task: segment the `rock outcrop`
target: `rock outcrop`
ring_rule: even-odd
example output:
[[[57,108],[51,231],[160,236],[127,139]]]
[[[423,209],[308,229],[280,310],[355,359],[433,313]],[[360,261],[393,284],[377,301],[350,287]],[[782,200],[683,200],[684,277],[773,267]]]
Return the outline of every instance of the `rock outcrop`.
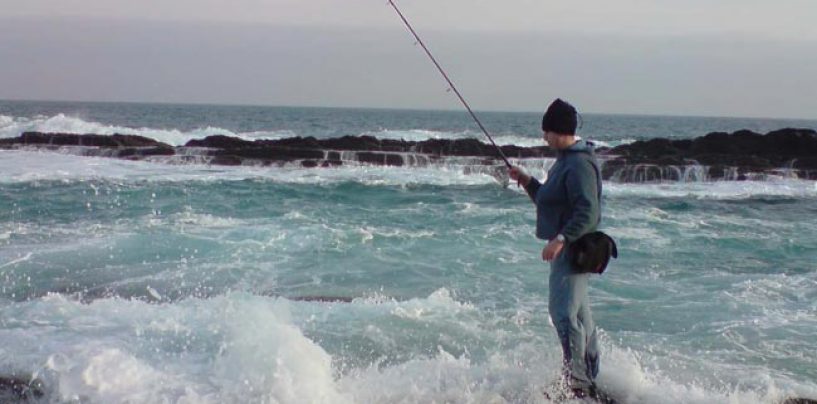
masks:
[[[0,139],[0,149],[45,149],[90,156],[139,159],[170,163],[193,163],[223,165],[277,165],[296,164],[306,167],[326,167],[353,164],[397,166],[457,165],[470,172],[485,172],[494,175],[504,169],[495,148],[476,139],[431,139],[423,141],[380,139],[369,136],[349,136],[327,139],[317,139],[313,137],[296,137],[274,140],[248,140],[220,135],[193,140],[182,146],[175,147],[144,137],[129,135],[106,135],[27,132],[16,138]],[[772,176],[817,179],[817,132],[810,129],[782,129],[763,135],[745,130],[729,133],[715,132],[699,138],[675,140],[658,138],[598,151],[603,164],[602,174],[605,179],[623,182],[733,180],[763,179]],[[507,145],[501,147],[502,153],[523,165],[556,156],[548,147],[524,147]]]
[[[55,150],[67,147],[73,148],[78,154],[137,159],[149,156],[167,156],[175,154],[174,148],[167,144],[143,136],[115,134],[111,135],[50,133],[26,132],[16,138],[8,138],[0,139],[0,148],[14,148],[27,147],[40,149]]]
[[[619,146],[606,152],[610,157],[604,165],[604,177],[627,181],[683,180],[685,176],[704,176],[696,179],[727,179],[742,180],[770,176],[797,176],[802,178],[817,179],[817,132],[809,129],[782,129],[763,135],[746,130],[731,133],[715,132],[694,139],[672,140],[661,138],[635,142],[631,144]]]

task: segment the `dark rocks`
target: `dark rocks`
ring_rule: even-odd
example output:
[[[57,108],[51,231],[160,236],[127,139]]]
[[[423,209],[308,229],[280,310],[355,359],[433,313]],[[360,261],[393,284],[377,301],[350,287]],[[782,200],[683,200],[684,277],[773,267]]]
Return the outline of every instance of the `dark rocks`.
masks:
[[[308,137],[304,138],[298,137],[276,140],[260,141],[266,144],[276,146],[309,148],[350,151],[404,151],[404,146],[401,141],[391,140],[381,140],[371,136],[344,136],[339,138],[325,139],[318,140],[313,137]]]
[[[402,156],[397,154],[384,153],[368,152],[356,152],[357,161],[376,165],[399,166],[404,165],[404,161]]]
[[[338,138],[324,139],[317,139],[313,137],[297,137],[274,140],[263,140],[249,141],[217,135],[202,139],[189,141],[185,146],[192,147],[205,147],[225,149],[269,148],[306,149],[319,149],[323,150],[416,153],[443,156],[475,156],[498,157],[498,153],[492,145],[484,143],[476,139],[431,139],[417,142],[413,141],[386,139],[380,139],[370,136],[346,136]],[[550,149],[544,146],[538,147],[524,147],[509,145],[500,147],[505,155],[510,157],[521,158],[544,157],[554,155]]]
[[[305,159],[323,159],[325,154],[323,150],[313,149],[300,149],[290,148],[255,146],[257,147],[250,147],[234,149],[227,149],[215,152],[215,155],[230,155],[245,159],[264,160],[268,161],[272,160],[277,161],[289,161]]]
[[[812,156],[808,156],[798,157],[792,160],[792,168],[798,169],[817,170],[817,154]]]
[[[327,160],[329,161],[336,162],[340,162],[341,160],[341,155],[339,152],[335,151],[331,151],[327,152]]]
[[[800,398],[790,397],[792,398],[787,398],[780,404],[817,404],[817,399],[804,398]]]
[[[224,153],[241,158],[282,161],[303,160],[300,165],[307,167],[342,165],[342,152],[354,152],[353,157],[355,161],[367,164],[392,166],[415,165],[423,165],[447,156],[476,157],[484,157],[490,160],[485,164],[494,164],[498,154],[495,148],[476,139],[431,139],[419,142],[389,139],[380,139],[370,136],[349,136],[327,139],[317,139],[313,137],[297,137],[274,140],[262,140],[250,141],[218,135],[198,140],[192,140],[184,146],[189,147],[205,147],[223,150],[214,152],[215,156]],[[554,155],[546,146],[529,148],[516,146],[502,146],[503,153],[511,157],[520,158],[539,158]]]
[[[714,132],[695,139],[673,140],[661,138],[644,141],[638,141],[628,145],[619,146],[610,150],[610,154],[633,157],[641,159],[653,159],[661,157],[672,157],[698,160],[720,158],[736,158],[749,156],[763,158],[771,162],[772,164],[799,156],[809,156],[817,153],[817,132],[809,129],[781,129],[765,135],[758,134],[747,130],[738,131],[731,134],[720,132]]]
[[[74,134],[54,133],[24,132],[20,137],[16,138],[0,139],[0,145],[9,145],[13,144],[30,145],[78,146],[101,147],[153,147],[170,148],[171,146],[153,139],[134,135],[124,135],[120,134],[108,135],[87,134],[81,135]]]
[[[604,179],[608,179],[613,177],[614,175],[627,167],[628,164],[626,159],[620,158],[615,158],[604,162],[601,167],[601,174]]]
[[[0,375],[0,402],[24,402],[33,399],[44,397],[44,390],[41,380],[16,376],[4,376]]]
[[[118,134],[113,136],[27,132],[17,138],[0,139],[0,148],[29,148],[69,150],[81,155],[191,164],[281,166],[292,162],[309,168],[338,166],[351,163],[392,166],[426,166],[430,164],[456,164],[471,172],[482,172],[478,167],[497,167],[503,165],[495,147],[475,139],[429,139],[420,142],[377,138],[370,136],[347,136],[329,139],[306,137],[253,141],[220,135],[189,141],[185,146],[175,147],[144,137]],[[699,138],[678,140],[657,138],[599,151],[603,161],[602,176],[606,179],[625,182],[735,180],[785,176],[817,179],[817,132],[809,129],[782,129],[763,135],[745,130],[732,133],[714,132]],[[539,159],[556,155],[547,146],[527,147],[508,145],[500,148],[510,159]]]
[[[133,148],[124,148],[118,151],[117,157],[122,158],[130,158],[137,159],[152,156],[171,156],[175,154],[174,148],[166,145],[165,146]]]
[[[244,160],[240,156],[230,155],[225,154],[226,155],[219,155],[212,158],[209,163],[214,165],[235,166],[240,166]]]
[[[226,135],[212,135],[214,136],[209,136],[203,139],[196,139],[188,141],[185,146],[190,147],[204,147],[220,149],[233,149],[249,147],[253,146],[253,142],[237,138],[225,136]]]
[[[648,164],[659,167],[677,167],[682,172],[695,165],[706,166],[706,179],[746,179],[756,176],[796,176],[809,179],[817,179],[817,132],[810,129],[788,129],[774,131],[764,135],[745,130],[732,133],[714,132],[698,138],[681,140],[653,139],[616,147],[606,152],[610,157],[603,170],[604,175],[624,181],[633,180],[634,166]],[[639,176],[669,180],[684,179],[669,171],[645,175],[642,170]],[[669,174],[669,178],[660,176]]]
[[[688,150],[688,145],[681,142],[685,141],[674,141],[662,138],[658,138],[645,141],[638,141],[631,144],[617,147],[609,152],[618,155],[629,156],[644,159],[652,159],[660,157],[681,156]]]
[[[115,134],[111,135],[50,133],[26,132],[17,138],[0,139],[0,148],[29,147],[35,147],[49,149],[65,147],[78,147],[90,149],[105,149],[99,153],[100,156],[133,159],[140,159],[150,156],[169,156],[175,154],[174,148],[167,144],[149,138],[133,135]],[[94,155],[94,153],[85,151],[83,155]]]

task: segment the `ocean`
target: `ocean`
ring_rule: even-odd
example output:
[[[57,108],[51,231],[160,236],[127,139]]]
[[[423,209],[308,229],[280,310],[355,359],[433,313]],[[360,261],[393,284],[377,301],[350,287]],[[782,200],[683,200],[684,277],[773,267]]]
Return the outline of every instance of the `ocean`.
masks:
[[[215,166],[106,159],[42,151],[2,150],[0,154],[0,376],[36,380],[44,395],[31,401],[90,403],[546,403],[542,390],[558,377],[562,354],[547,314],[547,264],[540,259],[542,243],[534,238],[535,209],[521,188],[500,186],[493,177],[452,166],[398,167],[347,165],[332,168]],[[602,229],[618,240],[620,258],[589,284],[592,308],[602,341],[600,384],[623,403],[777,403],[787,397],[817,397],[817,182],[787,178],[760,181],[605,183]],[[0,137],[15,137],[26,131],[142,135],[175,145],[215,133],[248,139],[358,135],[411,140],[481,136],[465,112],[230,106],[1,101]],[[580,136],[611,146],[654,137],[689,138],[715,131],[750,129],[761,133],[785,127],[817,128],[817,121],[757,119],[602,115],[585,113]],[[499,144],[542,145],[538,113],[479,112]],[[532,174],[543,177],[548,161]]]

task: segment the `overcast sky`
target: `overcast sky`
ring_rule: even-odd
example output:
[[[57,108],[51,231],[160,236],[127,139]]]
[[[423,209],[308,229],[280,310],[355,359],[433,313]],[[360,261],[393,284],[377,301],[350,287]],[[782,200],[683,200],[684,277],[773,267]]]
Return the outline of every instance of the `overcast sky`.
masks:
[[[38,99],[216,103],[457,109],[460,105],[431,65],[385,0],[60,0],[0,0],[0,99]],[[568,98],[586,112],[817,118],[817,0],[617,0],[403,0],[398,3],[475,109],[539,111],[554,97]]]

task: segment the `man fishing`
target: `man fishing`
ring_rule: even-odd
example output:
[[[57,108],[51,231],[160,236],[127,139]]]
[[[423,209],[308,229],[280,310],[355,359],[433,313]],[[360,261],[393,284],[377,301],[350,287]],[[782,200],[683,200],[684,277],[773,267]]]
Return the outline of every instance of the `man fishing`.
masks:
[[[557,161],[549,171],[547,181],[543,184],[512,165],[414,29],[393,1],[387,0],[398,15],[493,146],[508,168],[510,177],[523,185],[537,207],[536,237],[549,241],[542,252],[542,258],[551,263],[549,299],[549,312],[563,348],[564,362],[564,381],[571,396],[579,398],[590,397],[603,402],[613,402],[596,390],[595,380],[599,367],[599,358],[596,334],[592,318],[587,290],[588,273],[580,273],[575,271],[566,253],[566,246],[588,233],[593,232],[600,221],[600,211],[601,181],[592,143],[576,140],[577,114],[575,108],[558,98],[551,104],[544,115],[542,125],[545,141],[558,152]]]
[[[548,241],[542,251],[542,259],[550,263],[549,290],[549,313],[563,349],[563,383],[570,398],[600,398],[594,382],[599,370],[599,356],[596,332],[592,317],[588,295],[588,273],[578,273],[570,260],[567,246],[585,234],[595,231],[600,221],[600,206],[601,184],[593,143],[576,139],[577,115],[575,107],[557,98],[548,108],[543,117],[542,124],[543,136],[548,145],[557,152],[557,160],[548,172],[547,179],[543,184],[514,165],[509,170],[509,176],[523,186],[536,206],[536,238]]]

